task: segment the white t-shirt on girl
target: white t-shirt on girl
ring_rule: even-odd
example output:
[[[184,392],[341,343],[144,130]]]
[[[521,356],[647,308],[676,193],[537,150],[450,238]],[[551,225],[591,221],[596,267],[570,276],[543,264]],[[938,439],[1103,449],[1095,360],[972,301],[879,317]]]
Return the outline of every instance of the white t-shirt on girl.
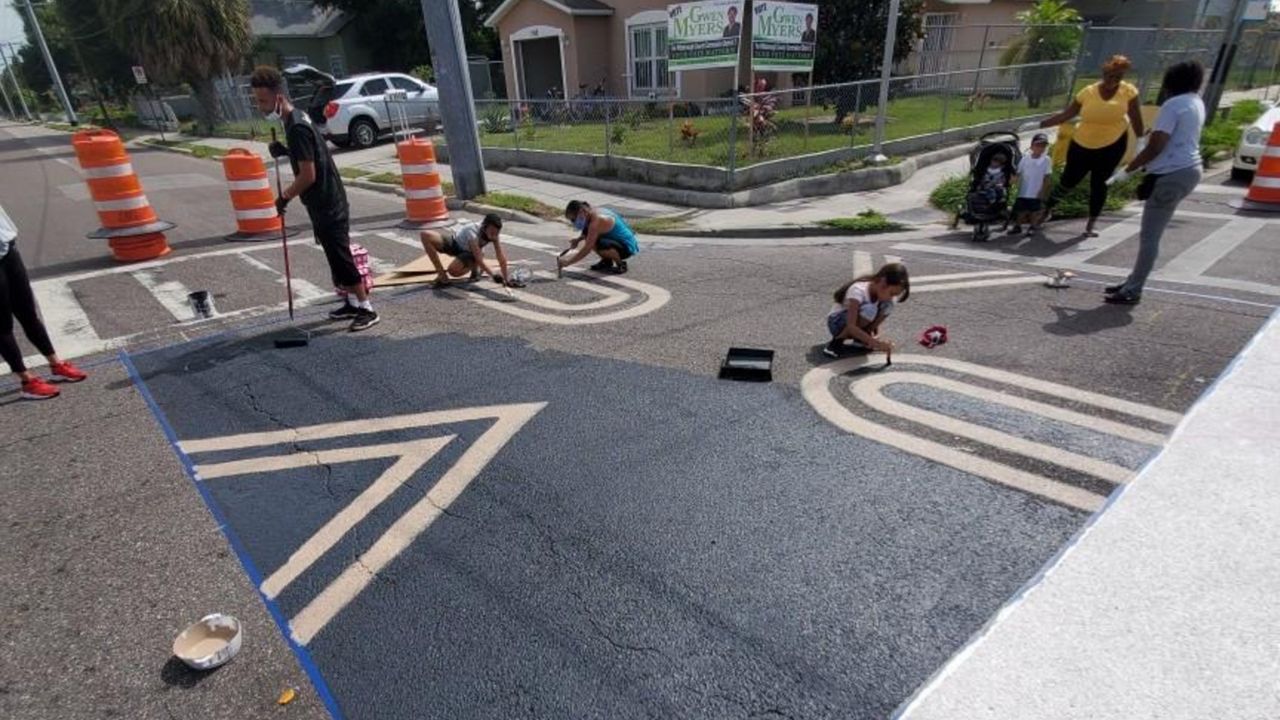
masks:
[[[875,301],[871,297],[868,281],[852,283],[846,292],[843,304],[835,305],[828,315],[834,315],[844,309],[851,300],[857,302],[859,316],[868,322],[874,321],[878,314],[886,316],[893,310],[894,300]]]
[[[1037,159],[1029,154],[1022,157],[1017,168],[1017,173],[1019,185],[1018,198],[1026,198],[1035,199],[1039,197],[1047,177],[1052,173],[1052,160],[1046,152]]]

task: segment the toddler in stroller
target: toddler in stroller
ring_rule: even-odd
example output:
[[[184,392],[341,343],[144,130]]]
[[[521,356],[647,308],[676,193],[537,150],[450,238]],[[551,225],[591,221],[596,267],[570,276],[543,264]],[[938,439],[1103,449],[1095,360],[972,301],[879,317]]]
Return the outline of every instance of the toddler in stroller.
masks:
[[[1014,172],[1021,158],[1017,135],[1012,133],[988,133],[982,137],[970,154],[970,168],[969,188],[964,206],[958,211],[956,225],[961,219],[973,226],[973,241],[989,241],[992,224],[1002,221],[1006,229],[1010,220],[1008,197]]]

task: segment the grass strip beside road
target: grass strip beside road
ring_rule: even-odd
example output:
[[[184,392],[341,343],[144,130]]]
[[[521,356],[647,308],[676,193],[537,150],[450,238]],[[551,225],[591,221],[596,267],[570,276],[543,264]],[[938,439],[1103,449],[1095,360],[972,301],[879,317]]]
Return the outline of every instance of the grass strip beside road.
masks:
[[[554,220],[560,218],[562,211],[532,198],[514,193],[500,192],[494,192],[475,197],[473,201],[477,203],[526,213],[547,220]]]
[[[870,234],[901,231],[905,227],[900,223],[890,220],[877,211],[868,209],[852,217],[836,218],[820,221],[820,225],[856,234]]]
[[[639,218],[628,223],[634,232],[641,234],[673,234],[688,228],[686,215],[676,215],[660,216],[645,218]]]

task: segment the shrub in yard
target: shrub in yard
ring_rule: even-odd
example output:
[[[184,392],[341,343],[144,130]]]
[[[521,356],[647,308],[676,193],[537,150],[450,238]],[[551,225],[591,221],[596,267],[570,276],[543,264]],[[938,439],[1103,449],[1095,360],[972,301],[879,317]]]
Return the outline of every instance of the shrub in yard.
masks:
[[[610,128],[610,142],[616,145],[620,145],[624,143],[628,129],[626,125],[619,123],[617,124],[613,124]]]
[[[410,75],[428,83],[433,83],[435,80],[433,66],[423,64],[415,67],[410,71]]]
[[[954,213],[963,208],[968,191],[970,178],[967,174],[945,179],[930,193],[929,201],[932,206],[945,212]],[[1085,217],[1088,215],[1088,182],[1085,181],[1063,196],[1054,210],[1054,217],[1061,219]],[[1119,210],[1134,199],[1137,188],[1141,181],[1141,174],[1110,187],[1105,209],[1109,211]],[[1055,177],[1060,175],[1063,168],[1059,167],[1054,170]],[[1016,194],[1010,193],[1010,203]]]
[[[776,113],[778,97],[775,93],[765,95],[754,95],[741,98],[751,134],[752,151],[758,157],[764,156],[768,143],[777,129],[773,118]]]
[[[495,105],[487,108],[482,117],[482,126],[485,132],[491,134],[498,134],[505,133],[510,131],[506,108],[499,105]]]
[[[1263,114],[1265,109],[1258,100],[1246,100],[1233,105],[1226,119],[1216,119],[1206,125],[1201,133],[1200,146],[1203,162],[1206,167],[1219,156],[1232,154],[1240,141],[1245,128]]]
[[[689,120],[685,120],[682,124],[680,129],[682,141],[690,148],[694,145],[700,133],[697,127]]]
[[[623,114],[622,121],[632,130],[639,130],[645,119],[645,113],[640,110],[632,109],[627,111]]]
[[[528,140],[534,140],[536,136],[533,113],[531,112],[529,107],[526,105],[521,108],[520,132],[518,136]]]

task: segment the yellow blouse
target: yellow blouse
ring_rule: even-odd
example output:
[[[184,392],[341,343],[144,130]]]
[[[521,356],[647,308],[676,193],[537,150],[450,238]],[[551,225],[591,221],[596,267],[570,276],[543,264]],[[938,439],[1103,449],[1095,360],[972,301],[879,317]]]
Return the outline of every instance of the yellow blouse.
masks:
[[[1139,91],[1133,84],[1122,81],[1114,95],[1108,100],[1104,100],[1100,93],[1100,83],[1094,83],[1082,89],[1076,94],[1075,99],[1081,106],[1080,116],[1081,120],[1072,139],[1084,148],[1095,149],[1109,146],[1125,135],[1128,127],[1127,113],[1130,101],[1139,96]]]

